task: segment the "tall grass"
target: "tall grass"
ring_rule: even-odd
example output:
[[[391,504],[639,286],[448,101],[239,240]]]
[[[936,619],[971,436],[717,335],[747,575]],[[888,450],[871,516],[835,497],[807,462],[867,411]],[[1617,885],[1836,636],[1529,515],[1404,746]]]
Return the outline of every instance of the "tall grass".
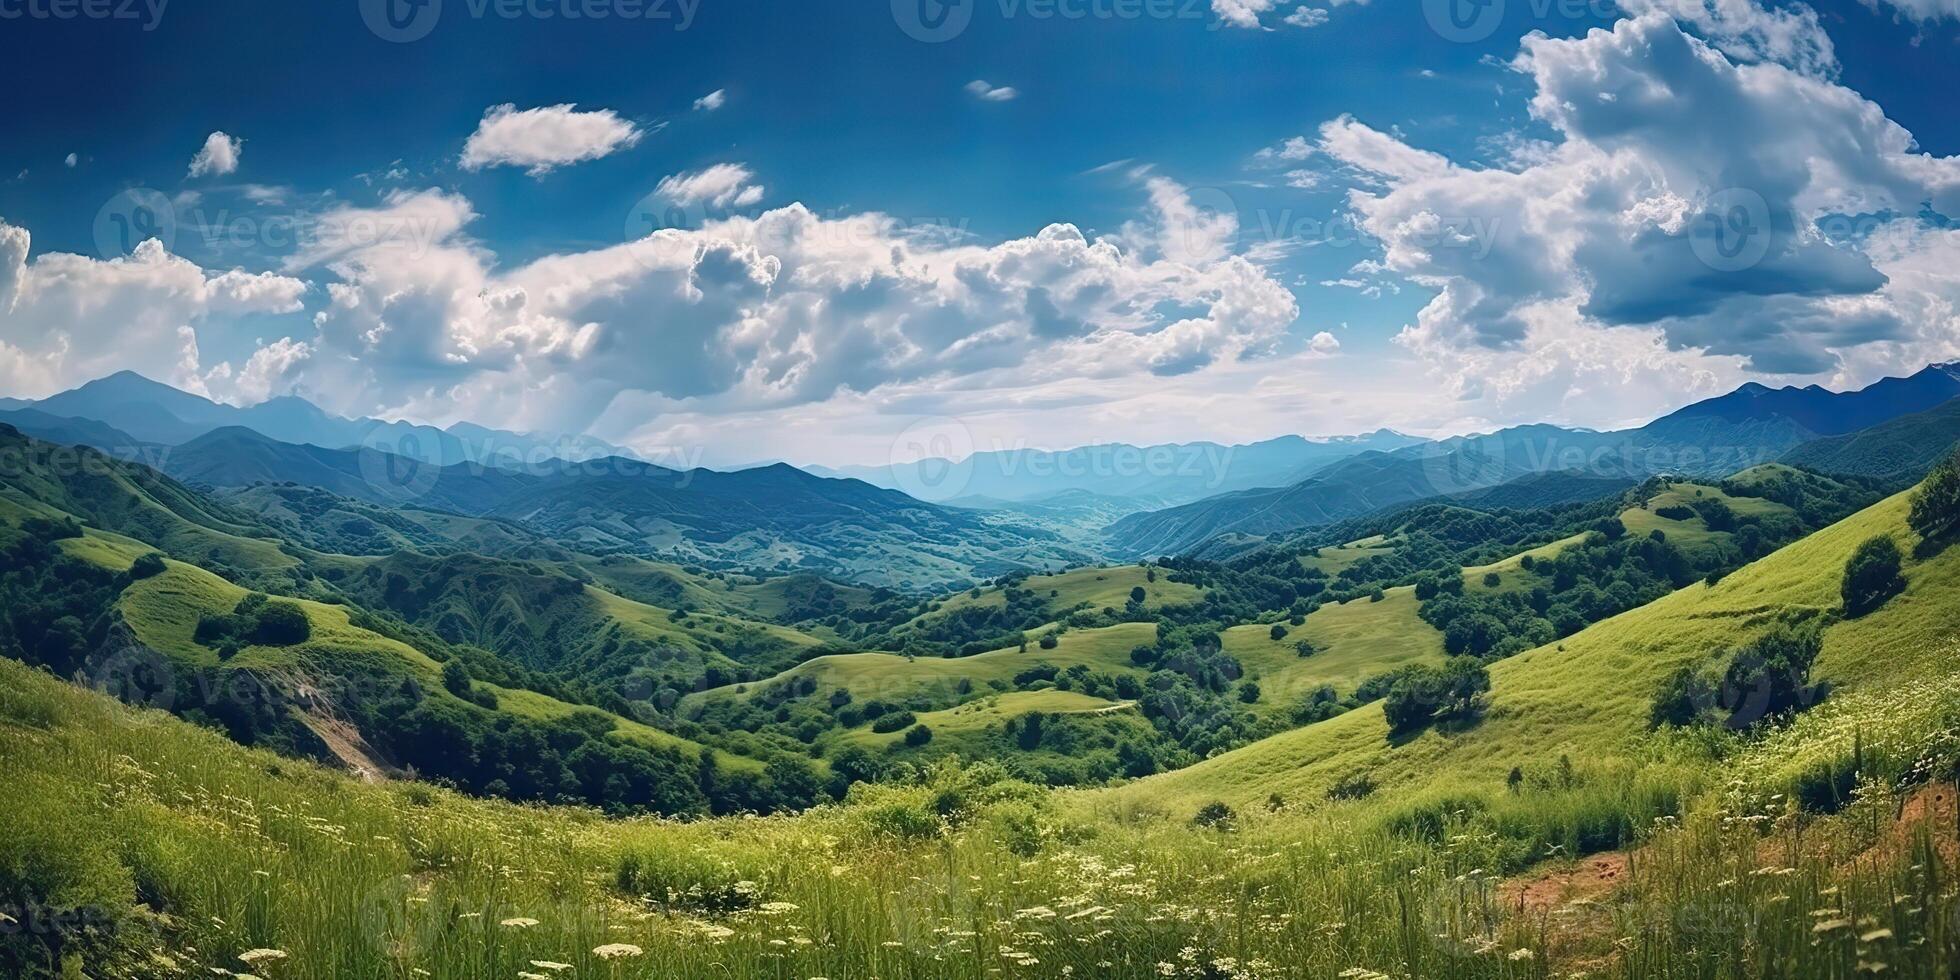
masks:
[[[495,805],[416,785],[370,786],[250,750],[156,714],[142,715],[9,663],[0,665],[0,901],[17,922],[0,939],[0,975],[188,978],[226,970],[279,980],[541,977],[995,978],[1004,977],[1850,977],[1883,964],[1893,976],[1947,976],[1959,961],[1951,825],[1896,824],[1901,795],[1952,757],[1941,749],[1910,765],[1873,767],[1857,802],[1832,817],[1802,815],[1777,775],[1835,736],[1801,726],[1761,743],[1724,748],[1734,784],[1712,786],[1678,746],[1673,761],[1638,770],[1576,766],[1529,774],[1515,789],[1466,787],[1416,799],[1321,800],[1235,815],[1205,830],[1184,814],[1111,809],[1011,782],[988,766],[944,767],[918,785],[866,789],[846,804],[795,817],[698,822],[608,821],[584,810]],[[1589,852],[1633,848],[1626,876],[1591,904],[1521,902],[1515,876]],[[1910,743],[1937,746],[1949,713],[1874,708]],[[1910,702],[1960,704],[1950,690],[1902,694]],[[1820,714],[1815,730],[1842,730]]]

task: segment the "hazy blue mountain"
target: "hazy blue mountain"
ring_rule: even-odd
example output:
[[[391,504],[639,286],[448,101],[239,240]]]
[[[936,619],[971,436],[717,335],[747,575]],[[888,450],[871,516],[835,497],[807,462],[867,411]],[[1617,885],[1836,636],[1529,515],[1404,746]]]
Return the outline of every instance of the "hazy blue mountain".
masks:
[[[1781,461],[1825,472],[1911,482],[1919,480],[1960,444],[1960,398],[1931,410],[1901,417],[1859,432],[1816,440],[1794,448]]]
[[[852,480],[825,479],[783,464],[731,473],[702,470],[680,471],[619,457],[573,463],[555,460],[520,468],[472,463],[442,466],[371,450],[342,450],[280,443],[248,429],[232,426],[176,448],[168,457],[167,472],[188,484],[223,489],[292,482],[378,505],[423,507],[471,516],[515,521],[542,534],[597,552],[629,551],[750,569],[813,570],[868,584],[925,589],[989,578],[1020,567],[1046,568],[1091,560],[1095,555],[1073,547],[1060,535],[1030,522],[927,504],[900,493]]]
[[[161,448],[143,442],[128,434],[105,424],[91,420],[62,417],[31,409],[0,410],[0,422],[11,426],[22,434],[44,442],[70,446],[85,446],[122,458],[140,458]]]
[[[1011,503],[1036,501],[1074,490],[1110,498],[1134,498],[1146,504],[1166,506],[1239,490],[1292,485],[1333,464],[1370,451],[1391,451],[1425,441],[1385,429],[1369,435],[1323,439],[1288,436],[1247,445],[1229,446],[1208,442],[1143,446],[1116,443],[1079,447],[1063,451],[1019,450],[979,452],[963,460],[931,459],[915,463],[835,468],[811,467],[812,472],[861,480],[935,502],[982,499]]]
[[[1859,391],[1838,393],[1815,387],[1774,389],[1751,383],[1726,396],[1696,403],[1638,429],[1612,432],[1567,429],[1548,425],[1523,426],[1484,435],[1449,439],[1384,454],[1368,454],[1339,462],[1292,486],[1226,494],[1179,506],[1128,516],[1110,525],[1109,549],[1124,557],[1188,552],[1218,534],[1259,536],[1333,523],[1389,506],[1430,497],[1458,497],[1506,485],[1535,474],[1566,473],[1608,480],[1636,480],[1656,475],[1720,477],[1779,458],[1822,435],[1865,429],[1960,396],[1960,365],[1934,365],[1908,378],[1886,379]]]
[[[288,395],[244,408],[218,403],[126,371],[30,404],[35,409],[49,415],[98,421],[147,443],[176,446],[223,428],[246,428],[279,442],[336,449],[366,446],[431,462],[450,464],[496,459],[518,464],[553,458],[579,460],[631,453],[591,437],[505,432],[463,422],[447,429],[367,418],[349,419],[332,415],[303,398]]]

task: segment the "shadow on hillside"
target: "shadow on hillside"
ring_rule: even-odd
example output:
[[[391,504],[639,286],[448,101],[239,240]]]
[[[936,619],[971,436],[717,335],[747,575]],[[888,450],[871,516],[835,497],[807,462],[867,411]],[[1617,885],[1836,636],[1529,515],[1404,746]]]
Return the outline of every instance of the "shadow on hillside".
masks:
[[[1914,549],[1913,556],[1918,561],[1926,561],[1939,556],[1960,538],[1960,532],[1949,532],[1935,537],[1923,538]]]

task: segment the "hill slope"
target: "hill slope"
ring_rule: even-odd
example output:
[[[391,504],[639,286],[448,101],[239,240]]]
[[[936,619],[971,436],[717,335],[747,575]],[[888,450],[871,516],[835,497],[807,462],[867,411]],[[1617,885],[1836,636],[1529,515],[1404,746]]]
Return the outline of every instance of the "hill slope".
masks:
[[[1649,706],[1663,678],[1680,666],[1706,663],[1721,650],[1739,647],[1784,616],[1837,610],[1841,574],[1854,548],[1876,534],[1890,534],[1902,542],[1916,539],[1904,525],[1908,498],[1901,494],[1761,560],[1715,585],[1695,585],[1648,605],[1591,627],[1561,642],[1492,665],[1491,707],[1482,722],[1463,730],[1428,732],[1404,744],[1390,738],[1380,706],[1371,706],[1213,758],[1181,771],[1106,792],[1109,799],[1186,807],[1214,798],[1246,806],[1277,792],[1290,799],[1316,799],[1345,777],[1360,773],[1406,797],[1445,787],[1500,789],[1510,768],[1551,766],[1562,755],[1598,763],[1636,758],[1646,741]],[[1936,557],[1907,567],[1911,588],[1874,615],[1829,627],[1817,673],[1846,689],[1899,683],[1928,672],[1944,675],[1950,640],[1960,632],[1960,550],[1949,549]]]

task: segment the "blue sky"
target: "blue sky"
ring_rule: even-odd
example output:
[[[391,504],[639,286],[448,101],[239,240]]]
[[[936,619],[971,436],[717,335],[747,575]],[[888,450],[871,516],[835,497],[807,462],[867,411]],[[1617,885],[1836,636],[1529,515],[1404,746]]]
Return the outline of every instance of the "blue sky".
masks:
[[[641,447],[687,446],[706,461],[879,462],[909,426],[949,419],[978,447],[1346,433],[1387,425],[1433,433],[1544,419],[1600,427],[1637,421],[1750,378],[1852,385],[1957,353],[1943,241],[1918,214],[1949,214],[1960,123],[1941,94],[1960,84],[1953,0],[1834,0],[1806,8],[1732,0],[1502,1],[1463,38],[1415,0],[981,0],[950,6],[950,39],[912,37],[938,0],[819,3],[760,0],[538,0],[512,17],[487,0],[446,0],[392,41],[359,0],[291,4],[182,0],[105,19],[46,17],[51,0],[0,0],[0,80],[13,95],[0,154],[0,219],[15,245],[0,268],[0,387],[35,396],[123,367],[239,402],[297,390],[342,412],[584,431]],[[1693,219],[1740,186],[1776,233],[1747,269],[1698,264]],[[161,212],[171,233],[146,252],[115,223]],[[1839,241],[1814,230],[1843,215],[1862,216]],[[1634,108],[1657,85],[1687,101]]]

